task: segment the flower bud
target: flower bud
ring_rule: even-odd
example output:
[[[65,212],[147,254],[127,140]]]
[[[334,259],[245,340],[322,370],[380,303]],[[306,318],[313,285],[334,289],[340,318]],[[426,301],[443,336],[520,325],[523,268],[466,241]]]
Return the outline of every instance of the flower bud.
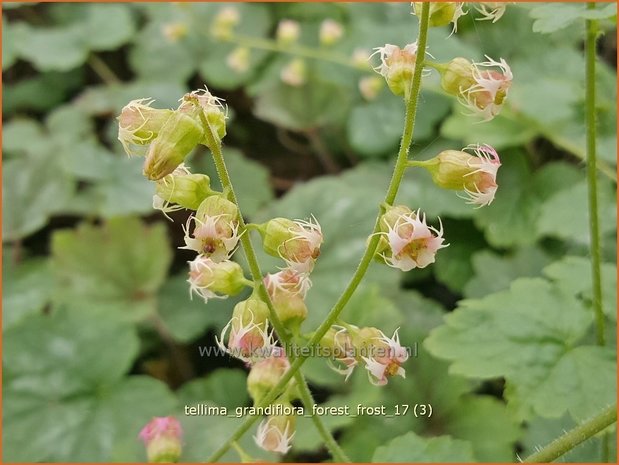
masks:
[[[391,208],[380,218],[381,230],[378,234],[385,238],[387,243],[386,247],[379,245],[380,250],[377,255],[388,265],[403,271],[408,271],[414,268],[424,268],[435,261],[435,256],[438,250],[448,245],[443,245],[442,228],[438,229],[427,225],[425,217],[420,211],[407,213],[407,207],[398,206],[396,211]]]
[[[323,239],[320,225],[314,219],[309,221],[291,220],[284,218],[275,218],[258,227],[263,239],[263,249],[270,255],[284,259],[289,267],[300,273],[305,273],[311,271],[315,260],[320,254],[320,249]]]
[[[233,34],[234,29],[240,22],[240,14],[237,8],[233,6],[228,6],[220,9],[213,22],[210,31],[212,36],[217,39],[222,40],[230,39]]]
[[[417,43],[407,45],[402,49],[395,45],[387,44],[383,47],[377,48],[375,53],[379,54],[381,61],[381,65],[373,69],[384,77],[390,89],[394,94],[404,96],[407,101],[408,95],[414,73],[417,48]]]
[[[285,373],[291,367],[282,347],[272,347],[272,354],[269,356],[256,362],[252,366],[247,379],[247,388],[249,393],[255,404],[259,404],[262,400],[277,384]]]
[[[161,179],[156,182],[156,196],[159,200],[157,203],[162,211],[169,211],[176,207],[169,207],[170,204],[175,204],[180,207],[196,211],[203,200],[212,195],[217,193],[210,188],[210,179],[207,175],[201,174],[192,174],[184,164],[181,164],[170,174]]]
[[[364,328],[360,330],[360,343],[365,349],[367,355],[361,357],[366,364],[369,379],[372,384],[379,385],[385,385],[388,381],[388,377],[398,375],[405,378],[405,370],[400,366],[409,358],[408,351],[400,345],[398,331],[397,329],[391,338],[387,337],[383,332],[375,328]]]
[[[366,70],[371,68],[369,61],[371,56],[371,52],[364,48],[356,48],[353,52],[352,56],[352,60],[355,66],[360,69]]]
[[[429,171],[435,184],[443,189],[462,190],[467,194],[468,203],[475,204],[481,207],[492,203],[497,189],[496,177],[501,164],[498,154],[493,148],[487,145],[477,145],[464,148],[463,150],[473,150],[474,156],[464,151],[448,150],[442,152],[431,160],[416,163]]]
[[[311,282],[306,273],[300,273],[291,268],[286,268],[275,274],[269,274],[264,278],[264,282],[272,302],[279,318],[284,325],[289,328],[295,333],[297,333],[302,322],[306,319],[308,311],[307,307],[304,301],[305,295],[311,286]]]
[[[454,32],[457,30],[457,20],[466,13],[463,10],[463,2],[430,2],[429,19],[429,27],[438,27],[448,25],[450,22],[454,24],[453,28]],[[423,3],[421,2],[413,2],[413,14],[420,16]]]
[[[254,437],[256,444],[264,450],[285,454],[290,450],[292,440],[295,434],[295,415],[272,415],[261,422],[258,428],[256,436]],[[290,408],[293,407],[287,403],[286,406]]]
[[[231,320],[223,329],[217,342],[218,346],[227,353],[246,362],[257,360],[270,356],[275,344],[268,330],[268,320],[269,310],[267,304],[253,294],[250,298],[237,304],[234,308]],[[225,338],[229,330],[229,336]]]
[[[182,22],[171,22],[163,25],[162,30],[163,34],[170,43],[175,43],[187,36],[189,29],[187,24]]]
[[[300,26],[297,21],[291,20],[286,19],[279,22],[277,29],[276,36],[278,42],[284,45],[289,45],[294,43],[298,41],[300,34]]]
[[[237,206],[220,195],[211,195],[201,202],[194,216],[190,217],[184,228],[185,236],[185,249],[193,250],[217,262],[227,260],[233,253],[238,243],[239,237],[238,231],[239,225],[239,211]],[[191,222],[195,225],[190,234]]]
[[[238,263],[229,260],[220,262],[215,262],[208,257],[199,256],[189,263],[190,270],[188,281],[190,285],[190,295],[195,293],[204,299],[206,304],[210,298],[226,298],[231,295],[236,295],[242,291],[247,282],[242,269]]]
[[[360,79],[359,84],[359,90],[364,99],[368,101],[374,101],[382,89],[384,85],[384,81],[376,76],[367,76]]]
[[[473,67],[471,62],[461,57],[457,57],[452,60],[443,68],[441,68],[441,86],[449,95],[460,96],[463,89],[469,88],[475,84],[473,76]]]
[[[357,337],[358,331],[357,327],[350,325],[346,327],[333,325],[323,337],[320,342],[321,347],[327,349],[337,365],[332,363],[329,365],[333,370],[341,374],[345,375],[345,381],[349,378],[358,363],[356,354],[357,350],[354,344],[354,338]]]
[[[200,89],[184,95],[179,111],[194,115],[202,123],[202,119],[198,113],[196,113],[196,108],[202,111],[204,117],[213,135],[220,140],[224,138],[226,134],[226,126],[227,112],[223,104],[223,100],[214,96],[206,89]],[[200,142],[209,147],[209,141],[205,134],[205,139]]]
[[[132,145],[145,145],[151,143],[157,136],[164,124],[174,112],[167,109],[155,109],[150,106],[154,100],[144,99],[140,99],[132,101],[123,108],[117,119],[119,123],[118,138],[127,154],[132,155],[136,154],[132,149]]]
[[[343,26],[338,22],[331,19],[327,19],[322,22],[320,27],[319,36],[320,44],[324,46],[329,46],[333,45],[341,39],[344,33]]]
[[[283,67],[280,73],[280,78],[284,83],[294,87],[299,87],[304,85],[306,81],[307,74],[305,61],[299,58],[293,60]]]
[[[190,116],[177,111],[164,123],[158,135],[152,143],[149,148],[144,165],[144,175],[151,180],[158,180],[171,173],[182,163],[188,155],[204,137],[204,132],[200,123]]]
[[[506,10],[507,5],[506,2],[474,2],[472,4],[482,17],[476,19],[481,20],[490,20],[493,24],[497,21],[502,17]]]
[[[227,66],[232,70],[239,74],[245,73],[249,69],[250,61],[250,56],[251,50],[247,47],[237,47],[227,56],[226,61]]]
[[[175,463],[179,461],[182,450],[181,440],[182,434],[182,429],[179,421],[175,417],[155,417],[140,431],[139,437],[144,443],[146,447],[147,456],[149,463]]]

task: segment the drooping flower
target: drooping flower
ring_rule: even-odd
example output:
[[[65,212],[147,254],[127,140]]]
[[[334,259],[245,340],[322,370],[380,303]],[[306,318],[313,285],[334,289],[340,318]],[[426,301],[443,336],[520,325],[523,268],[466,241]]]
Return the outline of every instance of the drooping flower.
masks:
[[[499,157],[495,149],[488,145],[470,145],[460,151],[454,150],[446,150],[430,160],[412,162],[413,165],[420,166],[426,169],[431,173],[434,183],[440,188],[465,191],[467,203],[475,204],[480,207],[488,205],[492,202],[498,187],[496,181],[498,169],[502,166]],[[466,152],[471,150],[474,155]]]
[[[348,328],[337,325],[333,325],[321,340],[320,345],[328,350],[333,361],[330,360],[329,366],[338,373],[345,375],[345,382],[350,377],[358,363],[356,355],[356,349],[354,345],[353,340]],[[351,325],[347,326],[350,328],[358,329]]]
[[[247,379],[247,389],[254,402],[258,404],[277,384],[290,367],[290,363],[282,347],[272,346],[268,348],[272,353],[264,358],[256,361],[252,366]]]
[[[204,256],[197,256],[193,261],[189,262],[189,276],[188,281],[190,285],[190,295],[196,294],[203,298],[206,304],[210,298],[224,299],[229,296],[238,294],[244,287],[248,283],[243,274],[243,270],[238,263],[231,261],[216,262],[209,258]]]
[[[186,94],[180,99],[181,103],[179,107],[178,111],[193,115],[202,122],[201,112],[212,133],[220,140],[224,138],[226,133],[227,106],[224,105],[224,100],[211,94],[207,88],[196,90]],[[202,143],[212,149],[209,139],[205,134]]]
[[[409,358],[408,351],[400,345],[398,331],[398,327],[391,338],[388,337],[381,331],[372,328],[377,334],[368,341],[371,352],[368,357],[362,357],[367,369],[370,382],[376,385],[384,385],[388,383],[388,378],[397,375],[405,378],[405,370],[401,365]]]
[[[305,60],[298,58],[292,60],[281,69],[280,76],[281,80],[286,84],[293,87],[299,87],[303,86],[306,82],[307,76],[307,69],[306,65]]]
[[[239,224],[239,215],[237,206],[220,195],[213,195],[206,198],[200,205],[194,216],[190,217],[184,227],[185,237],[185,245],[183,249],[193,250],[217,262],[227,260],[235,250],[240,236],[238,232]],[[190,227],[194,224],[193,231]]]
[[[322,229],[314,217],[307,221],[282,218],[275,218],[257,228],[262,235],[264,251],[271,255],[282,258],[286,263],[288,267],[299,273],[308,273],[313,269],[314,263],[320,254],[320,247],[323,241]]]
[[[403,271],[408,271],[414,268],[424,268],[435,261],[435,256],[438,250],[448,245],[444,245],[442,226],[438,229],[427,225],[425,215],[418,210],[413,212],[404,207],[391,207],[403,212],[390,216],[388,211],[382,218],[382,227],[385,231],[380,233],[386,240],[384,250],[380,255],[388,265]]]
[[[269,308],[259,297],[252,295],[249,299],[239,302],[234,308],[232,318],[222,330],[220,335],[216,340],[217,345],[225,352],[246,362],[254,361],[270,355],[274,348],[274,342],[268,326]]]
[[[130,101],[122,110],[120,114],[117,118],[119,126],[118,131],[118,139],[121,143],[126,153],[131,156],[137,154],[135,145],[140,146],[149,144],[156,138],[162,127],[169,118],[173,114],[173,110],[152,108],[151,106],[154,100],[145,98]]]
[[[249,68],[250,64],[251,52],[248,47],[237,47],[227,56],[226,61],[227,66],[232,70],[237,73],[241,74],[246,72]]]
[[[258,427],[257,433],[254,437],[256,444],[261,448],[265,450],[284,454],[288,452],[292,446],[292,441],[295,434],[295,420],[294,416],[289,416],[279,415],[277,416],[272,416],[262,421]]]
[[[511,69],[502,57],[498,62],[486,56],[488,61],[484,62],[471,64],[471,75],[473,82],[469,87],[461,87],[460,92],[460,99],[465,106],[470,110],[472,114],[479,115],[484,121],[488,121],[492,119],[499,113],[503,106],[512,82],[513,76]]]
[[[308,310],[304,300],[307,293],[312,284],[307,273],[303,273],[299,272],[293,268],[285,268],[279,272],[274,274],[267,274],[263,280],[277,314],[282,323],[294,333],[298,331],[302,322],[307,318]]]
[[[212,22],[210,30],[211,35],[217,39],[224,40],[228,39],[233,35],[235,27],[240,23],[241,17],[238,8],[231,6],[227,6],[220,9]]]
[[[277,29],[276,34],[277,41],[283,44],[287,45],[295,43],[299,39],[300,33],[300,26],[299,22],[288,19],[279,21]]]
[[[467,13],[463,8],[464,2],[431,2],[429,9],[429,27],[438,27],[448,25],[449,23],[453,23],[453,28],[452,33],[457,31],[457,23],[459,18]],[[420,17],[423,2],[413,2],[413,8],[412,13]]]
[[[396,95],[401,95],[408,99],[408,95],[414,72],[417,49],[417,43],[407,44],[403,49],[395,45],[389,44],[375,49],[374,55],[378,54],[382,63],[373,69],[383,76],[392,92]]]
[[[473,2],[472,4],[475,8],[483,17],[477,19],[479,20],[490,20],[494,23],[500,19],[506,11],[507,3],[505,2]]]
[[[179,421],[173,417],[169,416],[167,417],[155,417],[140,431],[139,437],[146,445],[148,461],[153,463],[163,462],[172,463],[177,462],[180,458],[182,450],[181,440],[182,436],[182,428]]]
[[[172,173],[157,181],[156,182],[156,193],[153,197],[153,208],[161,210],[169,220],[168,213],[183,209],[197,210],[199,206],[205,198],[216,193],[210,187],[210,179],[207,175],[201,174],[193,174],[182,162]]]
[[[332,19],[326,19],[320,24],[319,38],[321,45],[330,46],[334,44],[341,39],[344,33],[344,29],[342,24]]]

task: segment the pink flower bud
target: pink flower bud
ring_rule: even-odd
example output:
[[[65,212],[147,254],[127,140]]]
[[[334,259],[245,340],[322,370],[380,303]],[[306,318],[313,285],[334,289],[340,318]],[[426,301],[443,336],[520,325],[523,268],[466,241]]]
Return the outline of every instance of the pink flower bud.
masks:
[[[377,48],[375,54],[379,54],[381,61],[381,65],[373,69],[384,77],[390,89],[394,94],[404,96],[407,100],[414,72],[417,49],[417,43],[407,45],[402,49],[395,45],[387,44],[383,47]]]
[[[247,379],[247,389],[255,404],[258,404],[270,390],[274,388],[288,369],[291,367],[282,347],[271,347],[272,354],[266,358],[258,360],[252,366]]]
[[[273,350],[274,344],[271,334],[268,330],[268,319],[269,310],[267,305],[257,297],[252,296],[248,299],[237,304],[234,309],[232,319],[223,329],[220,335],[216,340],[219,347],[227,353],[246,362],[250,362],[269,354]],[[226,336],[229,331],[226,343]]]
[[[182,450],[181,440],[182,434],[182,429],[179,421],[175,417],[155,417],[140,431],[139,437],[145,444],[147,453],[148,461],[152,463],[175,463],[179,461]]]
[[[425,214],[421,214],[419,210],[415,212],[398,214],[393,223],[392,212],[388,211],[381,219],[381,235],[387,240],[387,247],[380,255],[389,266],[405,271],[415,268],[424,268],[435,261],[435,256],[438,250],[448,245],[443,245],[442,228],[437,229],[426,224]],[[407,207],[394,207],[401,211]]]
[[[359,79],[359,90],[361,94],[365,100],[370,101],[375,100],[381,90],[384,86],[384,81],[380,78],[376,76],[367,76]]]
[[[319,34],[319,38],[321,45],[330,46],[334,44],[340,40],[344,34],[344,30],[342,25],[338,22],[334,20],[330,19],[325,19],[321,24]]]
[[[184,38],[188,35],[189,29],[188,24],[181,22],[171,22],[163,25],[162,30],[164,37],[169,41],[167,42],[175,43]]]
[[[276,33],[277,41],[285,45],[293,44],[299,39],[300,33],[300,25],[297,21],[291,20],[286,19],[279,22]]]
[[[269,417],[261,422],[258,428],[256,436],[254,436],[255,441],[258,446],[267,451],[277,452],[283,454],[287,453],[291,449],[291,444],[295,434],[295,415],[275,415]]]
[[[497,152],[491,147],[487,145],[473,145],[464,148],[463,151],[447,150],[442,152],[431,160],[414,163],[427,169],[432,175],[433,180],[437,186],[447,189],[460,190],[465,191],[467,203],[475,204],[480,207],[489,205],[493,200],[498,187],[496,182],[497,172],[501,165]],[[465,150],[473,151],[474,155],[468,154]]]
[[[303,59],[298,58],[291,61],[286,65],[282,69],[280,75],[281,80],[286,84],[293,87],[299,87],[303,86],[306,82],[307,75],[306,64]]]
[[[502,57],[499,62],[493,60],[487,56],[488,61],[480,63],[473,63],[471,66],[471,75],[474,82],[467,86],[461,85],[459,97],[461,101],[472,114],[480,116],[484,121],[488,121],[492,119],[499,113],[503,106],[512,82],[513,76],[509,66]]]
[[[230,38],[233,34],[235,27],[239,24],[241,19],[240,14],[237,8],[233,6],[227,6],[220,9],[211,25],[210,33],[213,37],[220,40],[225,40]]]
[[[289,267],[300,273],[309,273],[313,268],[314,262],[320,254],[320,249],[323,239],[321,228],[314,218],[309,221],[291,220],[284,218],[275,218],[258,227],[263,239],[263,248],[270,255],[283,258]]]
[[[239,74],[245,73],[249,69],[251,50],[247,47],[237,47],[228,55],[226,59],[226,63],[229,68],[235,72]]]
[[[195,215],[189,218],[184,228],[186,245],[182,248],[195,251],[217,262],[227,260],[233,253],[238,243],[239,212],[237,206],[220,195],[213,195],[206,198],[200,205]],[[194,225],[194,229],[190,232],[192,221]]]
[[[190,285],[190,295],[195,293],[204,299],[205,303],[211,298],[226,298],[231,295],[237,295],[244,287],[248,281],[243,275],[243,271],[239,264],[230,260],[219,262],[215,262],[209,258],[203,256],[199,256],[189,263],[190,270],[188,281]]]
[[[308,310],[304,300],[307,292],[312,284],[307,273],[300,273],[291,268],[286,268],[279,272],[274,274],[269,274],[264,278],[264,282],[278,316],[284,325],[288,327],[294,332],[298,331],[301,324],[307,317]]]
[[[132,101],[124,107],[117,119],[119,123],[118,138],[127,154],[132,155],[136,154],[134,147],[136,145],[146,145],[152,142],[157,136],[164,124],[174,112],[167,109],[155,109],[150,106],[154,100],[148,99],[140,99]]]

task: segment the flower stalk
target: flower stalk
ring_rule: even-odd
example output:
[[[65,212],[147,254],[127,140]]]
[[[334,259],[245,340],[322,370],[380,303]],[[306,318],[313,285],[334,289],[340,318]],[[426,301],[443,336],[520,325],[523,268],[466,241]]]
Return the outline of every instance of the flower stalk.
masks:
[[[415,63],[415,69],[409,93],[410,97],[406,102],[406,112],[404,129],[394,171],[383,203],[387,205],[393,205],[403,177],[407,167],[408,156],[413,137],[418,98],[419,94],[427,40],[429,9],[429,3],[424,3],[421,10],[417,53]],[[330,327],[337,322],[340,314],[360,284],[367,271],[376,251],[380,238],[376,233],[380,231],[380,220],[385,208],[381,207],[376,219],[371,238],[357,268],[348,285],[323,322],[314,333],[307,346],[312,347],[317,346]],[[296,374],[307,358],[301,355],[291,363],[291,367],[284,375],[276,386],[263,399],[258,406],[265,406],[273,402],[292,377]],[[244,435],[258,419],[258,417],[248,417],[229,439],[220,446],[209,458],[208,462],[215,462],[230,448],[232,444]],[[253,266],[250,262],[251,273],[256,278],[261,276],[258,268],[258,274],[254,274],[257,263],[249,240],[245,234],[241,240],[248,257],[253,254]],[[217,170],[224,172],[221,180],[224,187],[230,183],[220,150],[218,155],[214,153]],[[260,291],[266,293],[261,280],[259,284]],[[245,242],[249,243],[249,247],[245,247]]]

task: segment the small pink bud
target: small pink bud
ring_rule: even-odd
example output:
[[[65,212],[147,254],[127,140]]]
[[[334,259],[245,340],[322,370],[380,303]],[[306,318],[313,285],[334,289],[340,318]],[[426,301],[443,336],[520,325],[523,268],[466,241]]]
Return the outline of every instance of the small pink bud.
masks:
[[[299,39],[300,33],[300,25],[297,21],[286,19],[279,22],[276,33],[277,41],[285,45],[293,44]]]
[[[290,450],[295,433],[295,415],[275,415],[269,417],[261,422],[258,428],[257,433],[254,437],[256,444],[261,448],[267,451],[277,452],[283,454],[287,453]],[[292,408],[291,404],[286,405]]]
[[[175,43],[187,36],[189,29],[187,24],[182,22],[171,22],[163,25],[162,30],[163,34],[168,41],[168,42]]]
[[[306,64],[303,59],[298,58],[291,61],[286,65],[282,69],[280,73],[280,77],[283,82],[288,85],[294,87],[299,87],[303,86],[306,82],[307,75]]]
[[[211,298],[217,298],[222,299],[232,295],[238,294],[248,282],[244,276],[243,271],[239,264],[230,260],[219,262],[215,262],[209,258],[203,256],[199,256],[189,263],[190,270],[188,281],[190,285],[190,295],[195,293],[204,299],[205,303]]]
[[[252,366],[247,379],[247,389],[255,404],[259,404],[266,394],[275,387],[285,373],[291,367],[282,347],[272,347],[272,354],[266,358],[258,360]]]
[[[395,223],[391,224],[389,211],[381,218],[381,235],[387,240],[387,246],[381,256],[389,266],[405,271],[415,268],[424,268],[435,261],[435,256],[438,250],[448,245],[443,245],[442,228],[437,229],[426,224],[425,214],[421,214],[419,210],[417,212],[403,213],[396,217]]]
[[[211,25],[210,33],[213,37],[220,40],[225,40],[231,38],[234,32],[235,27],[239,24],[241,19],[240,14],[237,8],[233,6],[227,6],[220,9]]]
[[[369,61],[372,54],[370,50],[363,48],[356,48],[353,52],[352,56],[352,60],[355,66],[360,69],[365,70],[371,68]]]
[[[384,86],[384,81],[380,78],[376,76],[367,76],[359,79],[359,90],[364,99],[368,101],[374,101]]]
[[[155,417],[140,431],[139,437],[145,444],[147,453],[148,461],[152,463],[175,463],[179,461],[182,450],[181,440],[182,434],[182,429],[180,423],[176,418],[170,416],[168,417]]]
[[[247,47],[237,47],[228,55],[226,59],[226,63],[229,68],[235,72],[239,74],[245,73],[249,69],[251,50]]]
[[[337,42],[343,37],[344,31],[342,24],[334,20],[330,19],[325,19],[321,24],[319,34],[319,38],[321,45],[327,46],[331,46]]]
[[[286,268],[275,274],[269,274],[264,278],[264,282],[278,316],[284,325],[290,328],[294,333],[297,332],[301,324],[307,317],[308,310],[304,300],[307,292],[311,286],[311,281],[306,273],[300,273],[291,268]]]
[[[296,220],[291,220],[284,218],[275,218],[258,227],[262,236],[264,250],[270,255],[284,259],[289,267],[300,273],[308,273],[313,269],[314,263],[320,254],[320,247],[323,241],[321,227],[314,218],[308,221]]]

